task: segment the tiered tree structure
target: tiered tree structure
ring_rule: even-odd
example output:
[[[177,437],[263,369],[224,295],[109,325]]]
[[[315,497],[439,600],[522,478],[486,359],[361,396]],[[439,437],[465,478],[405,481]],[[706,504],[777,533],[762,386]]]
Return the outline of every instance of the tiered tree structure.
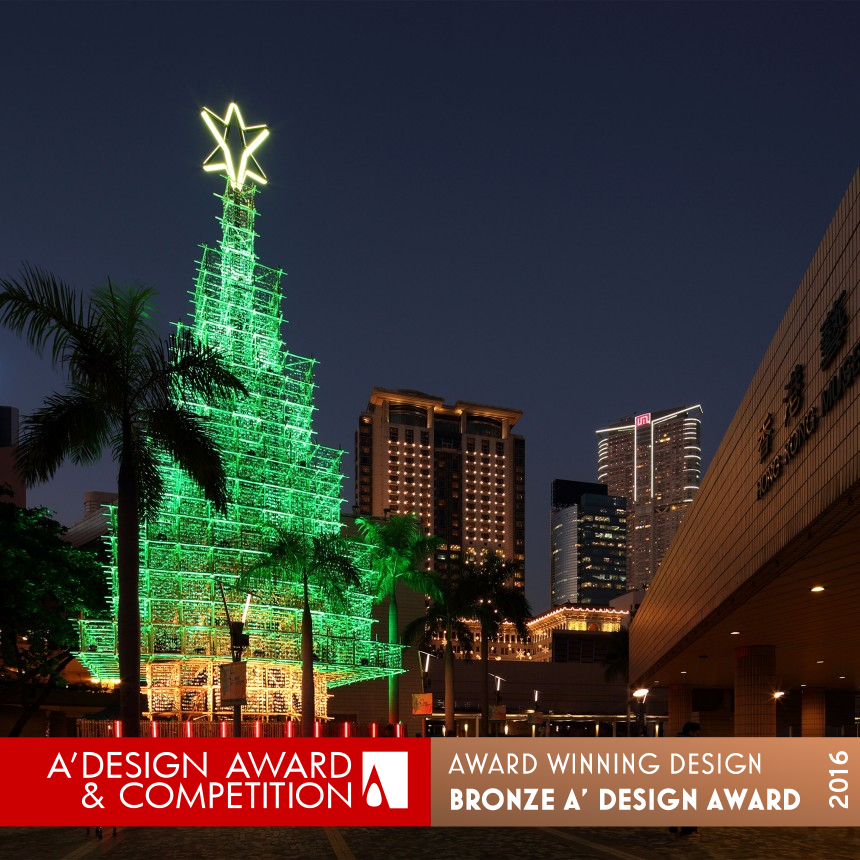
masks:
[[[231,105],[224,120],[207,110],[203,116],[219,144],[203,167],[228,174],[223,198],[222,237],[217,249],[204,246],[195,286],[191,329],[197,338],[218,349],[250,393],[214,404],[186,403],[208,422],[222,450],[230,499],[226,515],[216,514],[195,483],[167,460],[157,464],[168,488],[159,515],[141,524],[141,672],[152,717],[212,717],[230,711],[220,703],[219,664],[229,660],[231,644],[221,586],[234,621],[242,615],[247,596],[237,589],[238,576],[261,559],[277,528],[298,531],[313,536],[340,532],[341,452],[317,444],[312,426],[315,360],[291,354],[283,343],[280,282],[283,272],[259,264],[255,252],[255,185],[266,181],[252,154],[269,132],[263,126],[245,127],[237,106]],[[291,586],[269,587],[252,595],[244,632],[249,633],[247,716],[291,719],[301,713],[301,580]],[[370,589],[352,591],[346,614],[330,613],[319,590],[312,588],[311,601],[314,614],[316,717],[325,718],[328,688],[366,679],[389,676],[401,672],[401,646],[371,640]],[[83,620],[80,659],[98,680],[118,680],[116,622]],[[117,600],[116,509],[110,507],[111,593],[115,620]],[[367,567],[367,557],[356,559],[360,567]]]

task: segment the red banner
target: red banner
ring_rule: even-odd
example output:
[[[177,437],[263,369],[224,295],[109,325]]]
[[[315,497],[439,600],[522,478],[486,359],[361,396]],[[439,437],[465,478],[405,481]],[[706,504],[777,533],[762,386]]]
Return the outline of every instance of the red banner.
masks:
[[[43,804],[24,801],[29,798],[50,796],[51,825],[76,826],[89,823],[105,826],[255,826],[425,826],[430,824],[430,741],[423,739],[143,739],[17,739],[0,741],[6,779],[0,781],[0,825],[37,826],[46,824]]]

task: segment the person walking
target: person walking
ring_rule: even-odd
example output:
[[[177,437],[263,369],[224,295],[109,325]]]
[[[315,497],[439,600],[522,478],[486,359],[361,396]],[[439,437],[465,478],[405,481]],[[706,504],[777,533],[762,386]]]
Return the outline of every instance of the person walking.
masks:
[[[671,837],[682,837],[694,839],[702,838],[697,827],[670,827],[669,832]],[[682,730],[678,733],[677,737],[701,737],[701,727],[698,722],[689,721],[684,724]]]

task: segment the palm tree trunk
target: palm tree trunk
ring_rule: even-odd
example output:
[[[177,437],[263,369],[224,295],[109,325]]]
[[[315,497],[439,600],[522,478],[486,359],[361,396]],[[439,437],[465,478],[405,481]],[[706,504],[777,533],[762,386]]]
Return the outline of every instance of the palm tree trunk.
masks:
[[[400,721],[399,706],[399,675],[395,674],[389,676],[388,683],[388,723],[395,727]],[[399,644],[400,640],[398,625],[398,611],[396,599],[396,581],[392,586],[390,598],[388,617],[389,624],[388,641],[392,644]]]
[[[446,737],[456,737],[455,703],[454,692],[454,657],[450,624],[446,631],[446,641],[444,657],[444,702]]]
[[[307,575],[303,574],[304,602],[302,620],[301,642],[302,664],[302,737],[314,737],[315,706],[313,643],[312,617],[309,604],[308,582]]]
[[[120,679],[120,714],[123,737],[138,737],[140,733],[140,621],[139,598],[139,504],[137,479],[131,458],[132,446],[130,421],[125,419],[123,429],[123,446],[120,456],[118,483],[117,537],[118,605],[117,645]]]
[[[481,670],[480,671],[480,696],[481,718],[481,735],[485,737],[489,735],[489,717],[488,666],[489,637],[486,630],[482,629],[481,632],[480,655]]]
[[[42,684],[38,694],[35,699],[31,702],[22,701],[22,712],[18,719],[8,733],[8,737],[18,737],[23,729],[32,717],[41,707],[47,700],[49,696],[56,686],[53,682],[49,681]],[[66,653],[57,666],[55,671],[59,673],[72,661],[73,657],[72,653]]]

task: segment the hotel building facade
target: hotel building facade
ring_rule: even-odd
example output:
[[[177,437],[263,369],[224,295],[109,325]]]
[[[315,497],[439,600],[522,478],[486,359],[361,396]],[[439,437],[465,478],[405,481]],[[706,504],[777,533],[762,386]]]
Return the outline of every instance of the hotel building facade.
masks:
[[[610,495],[627,499],[627,589],[647,588],[661,563],[670,543],[698,489],[701,477],[701,405],[630,416],[598,431],[598,482],[607,485]]]
[[[525,587],[525,440],[511,431],[523,414],[517,410],[462,401],[447,405],[443,399],[415,391],[373,388],[366,412],[360,414],[356,436],[355,510],[360,516],[373,517],[413,513],[441,541],[434,566],[443,576],[456,569],[467,553],[498,552],[515,564],[515,586]]]

